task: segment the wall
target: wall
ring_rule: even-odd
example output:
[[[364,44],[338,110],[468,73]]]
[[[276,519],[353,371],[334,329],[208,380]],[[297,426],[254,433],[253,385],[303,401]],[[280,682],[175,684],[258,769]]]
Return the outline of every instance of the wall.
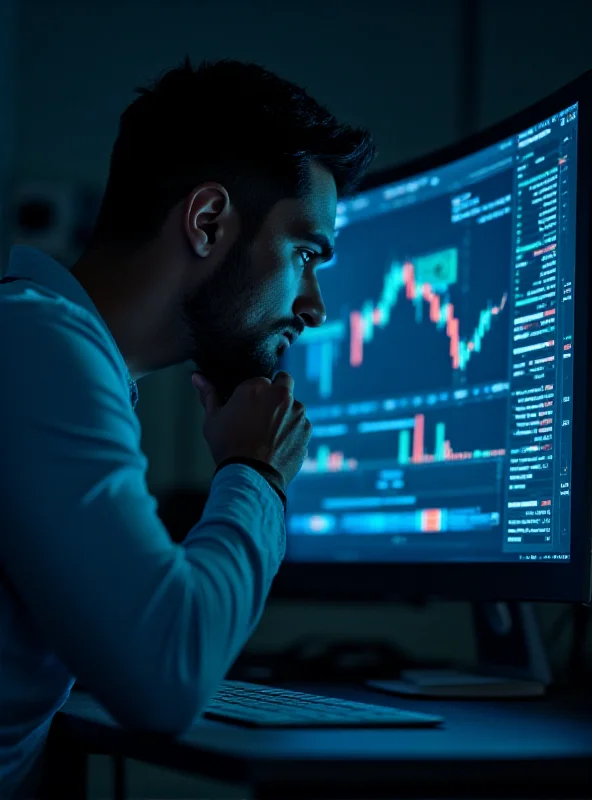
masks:
[[[6,202],[11,175],[14,168],[16,132],[16,52],[18,32],[18,8],[16,0],[3,0],[0,4],[0,275],[4,272],[7,260],[8,242],[5,229],[6,217]]]
[[[592,54],[590,50],[590,33],[592,22],[592,4],[581,0],[564,0],[560,3],[549,0],[479,0],[481,22],[480,27],[481,44],[478,121],[479,127],[485,127],[515,112],[560,87],[592,67]]]

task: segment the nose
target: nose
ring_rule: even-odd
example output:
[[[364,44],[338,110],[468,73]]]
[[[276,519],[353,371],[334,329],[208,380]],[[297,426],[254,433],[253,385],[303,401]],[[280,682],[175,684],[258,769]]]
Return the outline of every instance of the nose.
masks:
[[[312,280],[308,281],[306,286],[306,290],[299,294],[293,305],[293,313],[297,316],[299,316],[307,327],[318,327],[325,322],[327,315],[320,288],[315,275]]]

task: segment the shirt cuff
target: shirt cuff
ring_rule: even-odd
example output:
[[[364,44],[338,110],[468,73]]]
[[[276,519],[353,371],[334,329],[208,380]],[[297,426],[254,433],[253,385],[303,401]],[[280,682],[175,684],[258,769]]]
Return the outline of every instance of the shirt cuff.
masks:
[[[257,459],[245,457],[234,457],[223,460],[217,467],[214,474],[217,474],[222,468],[231,464],[242,464],[250,467],[257,471],[268,483],[277,494],[282,502],[285,512],[287,503],[285,491],[285,482],[279,471],[267,463]]]

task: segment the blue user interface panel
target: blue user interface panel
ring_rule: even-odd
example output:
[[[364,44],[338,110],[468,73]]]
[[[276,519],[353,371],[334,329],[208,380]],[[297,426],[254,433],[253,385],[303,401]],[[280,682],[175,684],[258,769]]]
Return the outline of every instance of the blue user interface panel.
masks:
[[[364,191],[338,205],[336,256],[318,275],[328,313],[327,323],[317,329],[307,329],[289,352],[286,366],[295,378],[297,398],[305,403],[314,428],[308,457],[289,491],[287,560],[310,562],[484,562],[569,560],[573,360],[576,174],[578,110],[577,104],[527,130],[455,162],[405,180]]]

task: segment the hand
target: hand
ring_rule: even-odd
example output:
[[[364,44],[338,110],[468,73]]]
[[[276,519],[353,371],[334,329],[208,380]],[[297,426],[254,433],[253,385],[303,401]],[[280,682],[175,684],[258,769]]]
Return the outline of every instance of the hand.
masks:
[[[226,403],[222,405],[214,387],[200,373],[193,373],[192,384],[198,389],[205,412],[204,435],[217,465],[230,457],[243,457],[257,459],[266,463],[278,470],[287,485],[298,473],[306,456],[312,428],[310,421],[306,417],[304,405],[293,398],[294,379],[286,372],[279,372],[273,381],[263,377],[250,379],[240,384]]]

